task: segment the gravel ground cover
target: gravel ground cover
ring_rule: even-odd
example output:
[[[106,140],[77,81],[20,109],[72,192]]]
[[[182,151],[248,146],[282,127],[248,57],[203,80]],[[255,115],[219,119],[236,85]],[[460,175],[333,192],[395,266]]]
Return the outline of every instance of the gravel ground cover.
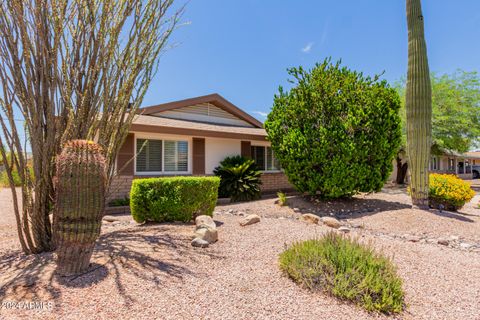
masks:
[[[0,190],[0,299],[2,304],[0,319],[289,319],[480,319],[480,252],[430,242],[412,241],[401,237],[404,233],[427,234],[431,237],[457,235],[473,243],[478,239],[480,210],[471,205],[458,214],[408,209],[408,199],[402,189],[389,189],[379,194],[362,196],[352,201],[317,203],[295,196],[289,198],[289,206],[281,207],[275,204],[275,198],[266,198],[255,202],[218,205],[214,217],[219,233],[219,241],[207,248],[195,248],[190,245],[194,224],[156,224],[138,225],[128,216],[118,216],[105,218],[101,237],[97,244],[90,272],[75,278],[59,278],[54,275],[54,265],[51,252],[35,256],[23,256],[17,243],[9,190]],[[313,294],[298,286],[281,274],[278,268],[278,254],[292,242],[319,236],[331,229],[323,225],[317,225],[298,220],[300,214],[306,212],[337,216],[342,223],[351,227],[350,235],[371,243],[379,250],[392,257],[404,282],[407,308],[403,314],[395,317],[367,313],[358,307],[322,294]],[[6,309],[10,302],[51,302],[40,308],[22,309],[19,304],[16,309]],[[238,226],[243,216],[254,213],[263,217],[259,223],[244,227]],[[480,201],[478,194],[473,201]]]

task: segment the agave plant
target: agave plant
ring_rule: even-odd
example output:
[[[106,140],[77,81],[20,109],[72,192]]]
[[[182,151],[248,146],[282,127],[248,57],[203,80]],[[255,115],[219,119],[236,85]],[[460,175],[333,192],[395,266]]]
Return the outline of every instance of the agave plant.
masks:
[[[221,178],[219,189],[219,197],[230,197],[231,202],[255,200],[260,198],[261,172],[256,167],[254,160],[246,159],[243,162],[235,165],[221,165],[215,169],[214,173]]]

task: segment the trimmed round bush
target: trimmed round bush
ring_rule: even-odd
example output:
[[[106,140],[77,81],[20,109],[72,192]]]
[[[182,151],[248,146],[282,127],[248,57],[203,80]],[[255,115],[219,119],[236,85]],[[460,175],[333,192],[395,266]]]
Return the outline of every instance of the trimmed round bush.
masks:
[[[474,197],[475,193],[470,184],[454,175],[448,174],[432,174],[429,175],[429,200],[430,206],[434,208],[455,211],[461,208]]]
[[[190,221],[199,215],[207,215],[212,216],[217,200],[217,192],[220,180],[218,177],[166,177],[162,178],[133,179],[130,195],[130,202],[131,214],[134,220],[139,223],[147,221],[160,222],[164,222],[181,221],[186,222]]]
[[[396,91],[388,86],[387,81],[379,81],[377,76],[373,78],[366,77],[359,73],[340,66],[340,61],[333,65],[328,58],[322,64],[318,64],[309,72],[301,68],[292,68],[287,71],[293,78],[294,86],[289,92],[280,87],[279,92],[274,98],[274,104],[265,125],[273,150],[290,182],[300,191],[318,195],[325,198],[349,197],[359,192],[380,191],[393,169],[392,162],[401,142],[401,127],[399,114],[400,99]]]
[[[313,291],[319,291],[327,293],[342,299],[354,302],[369,311],[377,311],[385,313],[400,313],[404,307],[404,294],[402,288],[402,280],[397,276],[395,267],[389,259],[375,252],[371,247],[363,245],[344,236],[331,232],[320,238],[295,243],[281,254],[279,261],[281,270],[296,282]]]

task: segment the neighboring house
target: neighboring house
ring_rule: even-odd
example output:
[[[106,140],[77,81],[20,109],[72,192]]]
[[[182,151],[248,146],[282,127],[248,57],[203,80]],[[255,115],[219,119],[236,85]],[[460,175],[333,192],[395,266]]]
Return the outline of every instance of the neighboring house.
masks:
[[[113,180],[109,198],[113,199],[128,196],[133,178],[185,175],[212,175],[215,167],[227,156],[242,155],[254,159],[257,165],[262,171],[262,192],[269,192],[292,189],[273,154],[270,144],[266,139],[267,135],[261,122],[217,94],[204,96],[142,108],[138,111],[139,115],[134,120],[126,140],[117,157],[117,175]]]
[[[468,180],[471,179],[478,178],[480,167],[480,152],[468,152],[464,154],[449,150],[443,150],[436,154],[432,154],[430,160],[429,169],[431,173],[440,173],[455,174],[460,178]],[[397,173],[396,161],[394,159],[393,165],[394,169],[389,180],[395,181]]]
[[[444,150],[441,155],[432,155],[430,163],[430,172],[441,173],[445,173],[454,174],[463,179],[472,179],[476,176],[474,171],[473,166],[480,164],[480,154],[468,153],[462,154],[452,151]]]
[[[480,179],[480,150],[476,150],[478,151],[467,152],[466,154],[471,160],[472,170],[474,180],[475,179]]]

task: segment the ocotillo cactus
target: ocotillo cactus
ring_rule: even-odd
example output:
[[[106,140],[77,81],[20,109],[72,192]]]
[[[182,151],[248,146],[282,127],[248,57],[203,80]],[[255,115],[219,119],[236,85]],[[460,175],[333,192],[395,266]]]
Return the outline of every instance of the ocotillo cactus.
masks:
[[[426,45],[424,34],[424,24],[420,0],[406,0],[407,15],[408,35],[408,66],[406,92],[407,139],[407,146],[411,176],[411,195],[413,205],[424,208],[428,206],[429,183],[428,168],[430,155],[431,141],[432,95]]]
[[[57,256],[57,272],[62,275],[71,275],[81,273],[88,268],[95,242],[100,233],[102,216],[104,211],[105,197],[105,160],[100,146],[93,142],[82,140],[75,140],[67,143],[57,158],[56,167],[56,195],[53,219],[54,237]]]

